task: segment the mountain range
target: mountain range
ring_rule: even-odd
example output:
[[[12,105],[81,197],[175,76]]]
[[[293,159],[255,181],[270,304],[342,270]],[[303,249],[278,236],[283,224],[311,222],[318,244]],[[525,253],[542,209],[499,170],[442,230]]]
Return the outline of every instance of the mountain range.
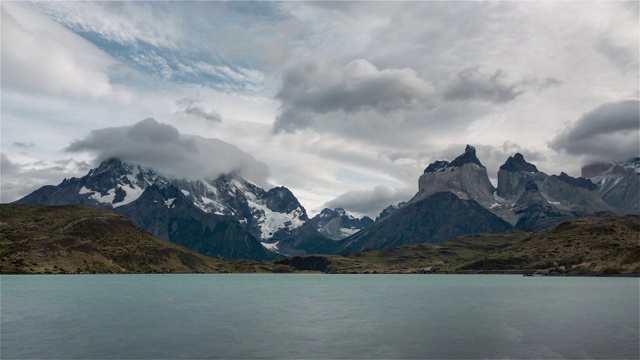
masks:
[[[276,187],[266,190],[234,173],[221,175],[215,179],[177,178],[160,174],[151,168],[124,162],[116,158],[106,160],[83,177],[66,179],[56,186],[45,186],[15,202],[20,204],[83,205],[116,210],[157,237],[174,242],[211,257],[238,259],[268,260],[283,256],[316,253],[341,254],[369,249],[418,243],[438,243],[457,236],[479,233],[496,233],[516,229],[541,230],[568,219],[595,212],[639,214],[640,159],[622,163],[596,164],[583,167],[583,178],[574,178],[566,174],[548,175],[540,171],[519,153],[509,157],[499,170],[497,188],[490,182],[486,169],[477,157],[475,148],[468,145],[463,153],[451,161],[441,160],[431,163],[418,180],[419,190],[413,198],[397,205],[391,205],[382,211],[375,221],[368,217],[356,218],[342,209],[325,209],[310,220],[305,209],[287,187]]]

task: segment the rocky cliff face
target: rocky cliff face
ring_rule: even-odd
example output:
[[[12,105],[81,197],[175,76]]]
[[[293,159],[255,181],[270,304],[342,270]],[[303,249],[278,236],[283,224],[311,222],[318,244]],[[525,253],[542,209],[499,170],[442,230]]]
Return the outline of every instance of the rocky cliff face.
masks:
[[[614,209],[604,203],[595,190],[596,186],[589,179],[579,178],[574,178],[564,173],[550,176],[538,170],[536,166],[527,162],[522,155],[518,153],[508,159],[500,168],[498,174],[497,200],[494,206],[495,212],[518,228],[526,228],[535,230],[544,229],[568,218],[599,211],[613,211]]]
[[[588,165],[582,168],[582,176],[588,178],[597,187],[597,191],[605,203],[622,213],[640,215],[640,158],[633,158],[626,162],[612,163],[598,163]]]
[[[371,225],[374,221],[370,218],[366,216],[361,218],[357,218],[349,214],[343,208],[337,208],[333,210],[326,208],[310,220],[310,224],[316,227],[319,233],[332,240],[340,240],[354,234],[363,229]]]
[[[445,161],[437,161],[431,164],[420,177],[418,182],[419,186],[419,191],[411,201],[416,201],[422,199],[439,192],[449,192],[453,193],[461,199],[466,200],[472,199],[486,207],[490,207],[494,200],[493,194],[495,189],[489,180],[486,169],[480,162],[476,155],[476,150],[471,146],[467,145],[464,153],[449,163]]]
[[[261,242],[245,230],[242,225],[229,216],[204,213],[199,209],[177,188],[171,185],[165,188],[161,188],[155,185],[147,187],[139,199],[129,204],[117,208],[116,211],[122,214],[151,233],[161,238],[181,245],[200,253],[212,257],[234,259],[270,260],[279,257],[264,247]]]
[[[401,202],[396,205],[390,205],[381,211],[379,215],[376,217],[375,222],[377,222],[389,216],[400,208],[407,204],[405,203],[407,202]]]
[[[360,252],[365,249],[386,247],[417,243],[438,243],[465,234],[502,232],[514,229],[511,225],[486,209],[474,200],[464,200],[450,192],[438,192],[410,202],[390,216],[374,224],[360,232],[339,242],[339,246],[335,249],[335,253]]]
[[[439,242],[447,239],[453,234],[504,231],[511,229],[542,230],[568,219],[599,211],[615,211],[604,202],[597,191],[598,187],[588,179],[572,177],[564,173],[550,176],[538,170],[534,164],[528,163],[520,153],[508,158],[500,168],[498,175],[498,187],[494,188],[490,182],[485,168],[479,160],[473,147],[468,145],[463,154],[450,162],[443,160],[430,164],[419,179],[419,192],[402,208],[389,207],[387,216],[379,218],[374,225],[344,240],[341,244],[342,251],[360,251],[365,248],[378,248],[410,243]]]
[[[529,182],[539,182],[543,180],[545,176],[545,174],[539,172],[535,165],[527,162],[521,154],[517,153],[513,157],[509,157],[505,163],[499,168],[498,175],[498,180],[497,195],[502,198],[507,199],[518,196],[524,189],[525,185]]]

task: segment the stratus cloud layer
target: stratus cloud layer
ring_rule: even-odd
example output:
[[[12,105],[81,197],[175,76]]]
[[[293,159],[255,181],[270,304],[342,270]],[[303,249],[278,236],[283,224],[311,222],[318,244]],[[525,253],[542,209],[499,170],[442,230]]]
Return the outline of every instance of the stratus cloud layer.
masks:
[[[66,148],[67,152],[81,152],[85,151],[94,153],[99,161],[115,157],[127,162],[151,167],[161,173],[178,178],[207,179],[215,179],[220,175],[234,172],[244,178],[269,189],[268,181],[269,171],[268,166],[234,146],[217,139],[205,138],[197,136],[182,134],[173,126],[160,123],[151,117],[130,126],[94,130],[84,139],[75,141]]]

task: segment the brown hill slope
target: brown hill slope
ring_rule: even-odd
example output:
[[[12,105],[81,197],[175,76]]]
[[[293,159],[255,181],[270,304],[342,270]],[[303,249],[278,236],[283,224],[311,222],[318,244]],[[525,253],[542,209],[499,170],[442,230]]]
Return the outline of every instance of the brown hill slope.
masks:
[[[82,206],[59,206],[0,204],[0,274],[23,273],[202,273],[235,272],[270,272],[272,267],[269,263],[261,263],[239,260],[228,261],[207,257],[173,243],[155,237],[115,212]]]
[[[437,244],[417,244],[349,254],[345,256],[311,255],[275,260],[277,264],[286,265],[299,270],[313,270],[331,273],[511,273],[531,273],[581,275],[615,274],[622,273],[640,273],[640,217],[635,216],[617,217],[602,215],[579,218],[564,222],[549,230],[534,233],[528,232],[511,232],[496,234],[479,234],[460,237]]]

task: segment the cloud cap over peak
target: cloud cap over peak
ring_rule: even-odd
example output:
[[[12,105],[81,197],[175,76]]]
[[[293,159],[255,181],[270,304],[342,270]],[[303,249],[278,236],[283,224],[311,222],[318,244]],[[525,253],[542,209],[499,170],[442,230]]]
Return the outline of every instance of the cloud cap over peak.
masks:
[[[267,180],[269,173],[267,165],[257,160],[252,156],[232,145],[218,139],[182,134],[173,126],[161,123],[152,118],[147,118],[130,126],[116,127],[92,130],[86,138],[72,142],[65,150],[69,152],[88,152],[96,154],[98,162],[115,157],[123,161],[152,167],[161,173],[182,178],[199,179],[203,178],[212,179],[216,178],[220,175],[234,172],[246,179],[264,187],[269,188]]]

